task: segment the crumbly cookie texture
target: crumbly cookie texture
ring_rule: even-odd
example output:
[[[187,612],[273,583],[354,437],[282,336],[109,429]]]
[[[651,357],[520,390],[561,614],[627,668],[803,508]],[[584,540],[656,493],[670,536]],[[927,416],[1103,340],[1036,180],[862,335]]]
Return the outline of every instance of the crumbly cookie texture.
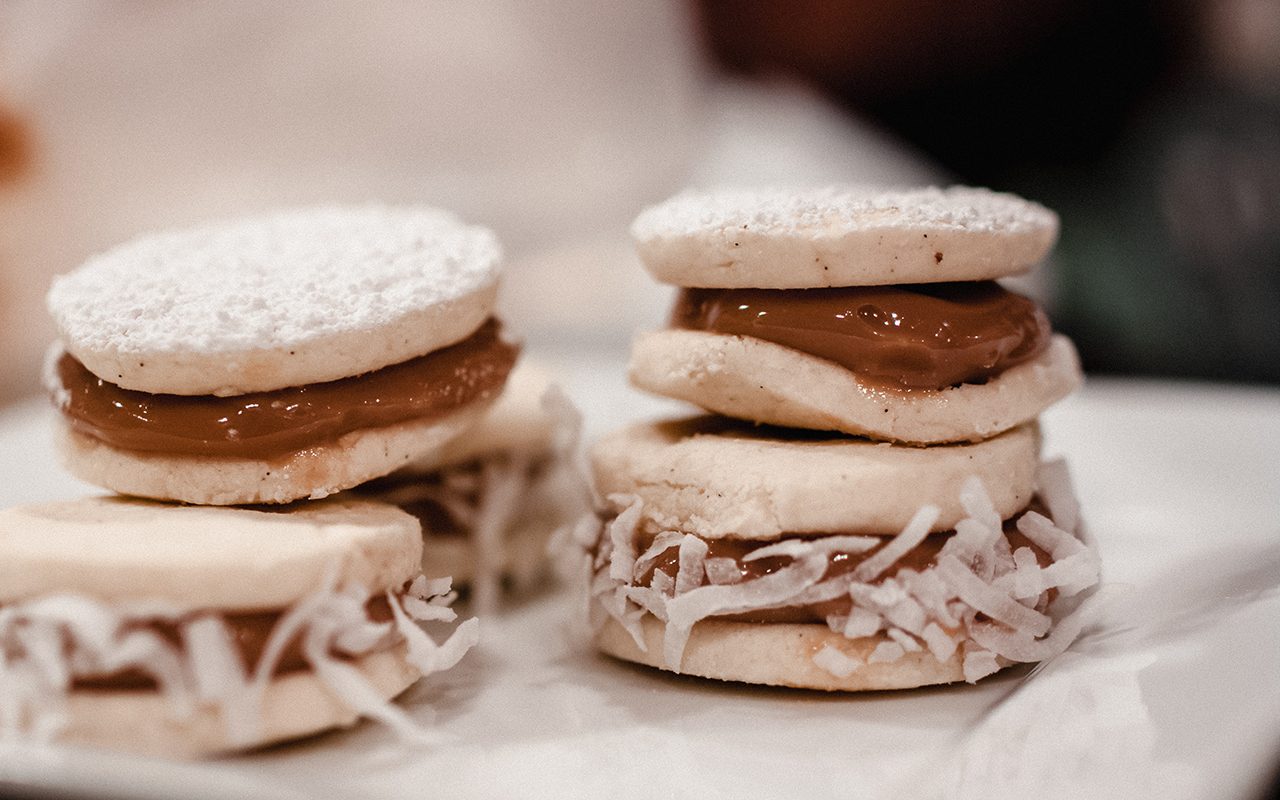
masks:
[[[1032,497],[1039,449],[1039,431],[1033,422],[981,443],[920,448],[904,447],[827,434],[755,427],[713,416],[634,425],[600,439],[591,449],[593,477],[600,496],[633,496],[641,499],[642,524],[649,530],[677,530],[707,538],[733,538],[768,541],[789,533],[837,531],[847,533],[883,534],[905,526],[921,503],[931,503],[941,510],[932,530],[948,530],[966,515],[958,490],[973,475],[989,486],[997,512],[1006,517],[1025,507]],[[613,514],[622,511],[610,499],[605,505]]]
[[[468,405],[442,418],[353,431],[330,443],[312,447],[275,460],[175,456],[118,449],[72,429],[66,421],[58,420],[57,443],[63,465],[80,479],[123,494],[202,505],[278,504],[307,499],[320,499],[390,473],[466,431],[490,404],[486,401]]]
[[[915,444],[979,441],[1034,419],[1041,412],[1077,388],[1083,379],[1076,351],[1068,338],[1057,335],[1037,358],[1009,369],[983,384],[965,384],[936,391],[893,391],[868,384],[843,366],[765,340],[705,332],[669,329],[639,335],[633,344],[629,367],[629,379],[637,388],[694,403],[709,411],[755,422],[816,430],[831,430],[892,442]]]
[[[1057,237],[1058,216],[1043,206],[1012,195],[979,188],[959,187],[894,190],[877,187],[839,186],[807,190],[738,190],[684,193],[642,212],[630,228],[642,261],[656,280],[686,287],[754,288],[800,288],[993,279],[1022,273],[1046,256]]]
[[[345,496],[272,510],[170,505],[129,497],[103,496],[13,507],[0,512],[0,606],[43,594],[52,583],[61,591],[97,598],[108,603],[155,601],[183,611],[210,607],[247,610],[287,606],[310,593],[334,568],[337,581],[372,587],[397,586],[418,574],[421,548],[418,521],[393,505]]]
[[[130,389],[155,393],[227,395],[271,390],[360,374],[436,350],[467,337],[492,313],[502,253],[491,231],[464,224],[451,214],[431,208],[366,206],[308,209],[144,237],[89,260],[84,266],[55,280],[46,301],[67,349],[99,377]]]

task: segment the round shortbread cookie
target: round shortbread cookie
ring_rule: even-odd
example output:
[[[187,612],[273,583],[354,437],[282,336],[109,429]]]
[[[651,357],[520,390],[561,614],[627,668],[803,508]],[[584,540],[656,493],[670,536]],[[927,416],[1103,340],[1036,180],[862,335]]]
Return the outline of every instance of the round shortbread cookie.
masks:
[[[542,404],[542,398],[551,385],[550,374],[540,367],[522,360],[510,373],[499,397],[481,419],[462,436],[456,438],[407,465],[405,469],[415,472],[430,472],[447,465],[462,464],[490,454],[508,452],[535,454],[547,452],[552,446],[558,420]]]
[[[435,351],[466,338],[492,313],[501,257],[499,245],[489,230],[465,225],[450,213],[423,207],[368,207],[307,209],[141,238],[97,257],[55,281],[46,300],[67,350],[98,377],[128,389],[182,395],[233,395],[329,381],[368,372]]]
[[[647,530],[678,530],[705,538],[776,539],[784,534],[817,533],[897,534],[923,504],[932,504],[941,510],[932,530],[947,531],[967,515],[960,501],[962,484],[973,475],[981,480],[1002,520],[1025,508],[1034,494],[1040,434],[1034,421],[979,443],[910,447],[796,430],[760,427],[720,417],[699,417],[630,426],[598,440],[590,451],[595,488],[615,513],[630,504],[630,496],[639,497]]]
[[[803,190],[730,190],[708,193],[687,192],[643,211],[630,228],[643,264],[657,281],[686,287],[790,289],[996,279],[1021,273],[1044,258],[1057,238],[1058,218],[1051,210],[1013,195],[966,187],[893,190],[875,187],[850,186]]]
[[[693,625],[678,673],[727,681],[831,691],[895,690],[965,681],[960,651],[941,663],[927,650],[908,652],[893,662],[866,663],[877,645],[891,640],[883,634],[851,640],[821,624],[766,624],[706,620]],[[609,617],[595,638],[599,649],[613,657],[666,670],[663,660],[664,625],[648,614],[641,620],[647,651],[641,651],[629,633],[615,620]],[[860,663],[860,667],[841,678],[816,664],[812,657],[827,646]]]
[[[280,610],[313,593],[332,576],[338,585],[359,585],[373,593],[401,586],[420,572],[421,540],[418,520],[389,504],[342,497],[270,510],[167,505],[123,497],[91,497],[78,500],[16,507],[0,511],[0,606],[53,593],[84,595],[109,604],[158,603],[178,611],[213,609],[224,611]]]
[[[333,728],[350,727],[360,717],[309,671],[296,671],[274,678],[263,692],[258,738],[248,743],[233,742],[219,713],[205,706],[186,718],[174,718],[167,699],[156,691],[73,690],[67,699],[67,725],[59,732],[60,741],[170,758],[198,758],[242,750],[303,737]],[[419,670],[405,660],[403,645],[390,650],[371,653],[349,662],[380,697],[389,700],[401,694],[421,676]]]
[[[206,505],[285,503],[308,498],[318,499],[390,473],[466,431],[490,405],[487,401],[472,404],[442,418],[353,431],[330,444],[308,448],[277,460],[262,460],[169,455],[121,450],[73,430],[65,420],[58,420],[58,445],[64,466],[78,478],[123,494]]]
[[[695,331],[668,329],[640,335],[633,344],[629,369],[630,382],[639,389],[694,403],[709,411],[755,422],[817,430],[833,430],[887,441],[922,444],[983,440],[1033,419],[1046,408],[1075,390],[1083,380],[1077,355],[1070,340],[1058,334],[1038,357],[1007,370],[983,384],[965,384],[936,391],[894,391],[867,384],[844,366],[780,345],[756,338]]]

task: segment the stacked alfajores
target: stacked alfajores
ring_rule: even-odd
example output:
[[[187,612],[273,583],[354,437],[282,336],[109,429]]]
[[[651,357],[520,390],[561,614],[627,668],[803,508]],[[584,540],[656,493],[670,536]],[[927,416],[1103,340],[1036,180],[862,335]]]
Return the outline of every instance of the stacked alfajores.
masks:
[[[123,494],[0,510],[0,739],[56,740],[183,757],[223,753],[290,739],[373,716],[412,736],[421,731],[389,701],[423,675],[452,667],[477,640],[477,623],[469,619],[438,643],[415,623],[453,621],[451,581],[425,552],[421,521],[393,504],[340,492],[414,463],[445,458],[498,400],[519,353],[492,314],[502,259],[494,234],[436,209],[368,207],[307,209],[146,237],[99,256],[55,282],[47,300],[62,340],[51,353],[47,379],[58,410],[59,442],[66,465],[76,476]],[[489,450],[512,451],[500,502],[485,499],[499,490],[482,482],[470,488],[471,499],[492,512],[482,525],[493,540],[516,518],[529,464],[550,448],[546,436],[525,443],[515,433]],[[488,451],[467,456],[478,470],[497,458]]]
[[[1081,533],[1077,508],[1062,462],[1041,464],[1037,414],[1078,386],[1081,377],[1074,349],[1033,301],[1002,288],[995,280],[1025,272],[1047,254],[1057,234],[1057,217],[1045,208],[1010,195],[969,188],[898,190],[833,188],[811,191],[687,193],[644,211],[631,227],[641,258],[655,279],[681,287],[669,328],[640,336],[633,347],[629,378],[636,387],[696,404],[719,415],[638,425],[604,437],[590,451],[601,523],[578,531],[589,561],[589,600],[599,648],[615,657],[708,678],[832,690],[892,689],[983,678],[1010,663],[1038,661],[1062,651],[1080,631],[1074,609],[1098,580],[1099,560]]]

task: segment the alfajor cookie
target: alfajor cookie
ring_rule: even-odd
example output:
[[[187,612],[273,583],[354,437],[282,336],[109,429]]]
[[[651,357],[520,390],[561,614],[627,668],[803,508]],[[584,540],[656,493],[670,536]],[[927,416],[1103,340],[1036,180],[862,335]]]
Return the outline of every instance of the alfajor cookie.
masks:
[[[0,510],[0,715],[0,738],[62,741],[166,756],[195,757],[246,749],[352,724],[359,717],[375,717],[410,735],[421,730],[389,701],[422,676],[454,665],[476,640],[476,622],[466,622],[438,645],[413,620],[453,620],[448,581],[428,581],[420,572],[421,542],[416,521],[396,507],[364,500],[332,499],[272,510],[174,506],[116,496]]]
[[[759,427],[718,417],[633,426],[597,442],[591,452],[593,477],[603,497],[598,523],[579,527],[590,613],[599,647],[609,655],[675,672],[725,680],[828,690],[894,689],[982,678],[1011,663],[1043,660],[1064,650],[1080,631],[1081,618],[1072,611],[1098,580],[1099,558],[1080,532],[1078,510],[1062,464],[1040,464],[1036,429],[1022,426],[985,442],[910,448],[803,431]]]
[[[577,519],[591,507],[587,483],[570,461],[579,423],[576,412],[551,381],[549,374],[535,365],[523,363],[514,370],[500,398],[469,432],[391,475],[356,488],[356,493],[396,504],[420,519],[424,533],[422,571],[429,577],[449,575],[460,590],[469,590],[476,611],[483,614],[496,606],[502,585],[517,591],[532,586],[548,572],[547,545],[553,533]]]
[[[682,195],[643,212],[631,227],[642,260],[656,279],[683,287],[668,328],[636,339],[628,374],[636,387],[698,404],[707,410],[757,422],[838,431],[911,445],[980,440],[1025,423],[1080,384],[1079,360],[1069,339],[1053,334],[1047,317],[1035,302],[1002,288],[994,279],[1020,274],[1046,255],[1057,235],[1057,215],[1034,203],[984,189],[955,188],[894,191],[863,188],[835,188],[802,192],[734,192]]]
[[[139,239],[96,258],[54,282],[47,299],[62,340],[51,356],[46,377],[61,414],[60,444],[67,465],[77,476],[124,494],[204,504],[281,503],[307,497],[318,498],[390,472],[459,435],[498,395],[517,353],[491,315],[499,276],[500,250],[492,234],[434,209],[368,207],[303,210]]]

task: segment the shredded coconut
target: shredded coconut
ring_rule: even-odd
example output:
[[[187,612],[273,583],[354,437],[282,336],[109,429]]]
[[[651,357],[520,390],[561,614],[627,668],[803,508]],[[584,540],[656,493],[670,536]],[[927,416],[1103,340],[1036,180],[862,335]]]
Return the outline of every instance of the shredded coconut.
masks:
[[[1095,549],[1044,515],[1027,510],[1016,526],[1053,559],[1042,569],[1030,548],[1013,549],[982,482],[973,479],[963,485],[959,499],[968,514],[941,549],[934,565],[921,570],[893,567],[924,539],[937,516],[937,508],[922,507],[896,537],[848,573],[825,579],[831,553],[862,553],[874,546],[875,537],[839,536],[784,540],[752,550],[742,561],[787,557],[791,562],[763,576],[746,579],[731,558],[707,558],[703,540],[674,530],[659,532],[645,553],[635,557],[635,543],[645,511],[636,496],[610,496],[610,505],[624,510],[607,523],[594,522],[595,537],[580,541],[590,557],[592,624],[601,624],[606,615],[619,621],[645,649],[639,618],[648,612],[665,624],[663,659],[667,667],[678,672],[690,631],[698,621],[719,615],[810,605],[848,595],[852,603],[848,614],[827,617],[827,627],[851,640],[885,634],[867,662],[888,664],[909,652],[928,652],[939,661],[948,661],[964,646],[962,664],[966,680],[976,681],[1009,662],[1043,661],[1063,651],[1078,636],[1085,619],[1077,601],[1099,582],[1099,562]],[[638,586],[657,558],[674,546],[681,550],[674,576],[656,569],[648,586]],[[847,666],[834,650],[814,662],[838,677]],[[1057,508],[1074,509],[1059,497]],[[1060,469],[1054,479],[1061,483],[1066,477]]]
[[[829,644],[825,644],[812,658],[813,663],[836,677],[843,678],[853,673],[860,665],[859,661],[843,653]]]
[[[335,587],[337,569],[331,569],[324,586],[286,610],[274,625],[253,671],[248,673],[223,617],[212,611],[186,617],[154,606],[146,617],[78,595],[55,595],[0,607],[0,739],[54,740],[66,721],[64,705],[76,679],[108,675],[129,669],[154,680],[175,719],[187,718],[198,706],[217,710],[230,746],[256,745],[261,726],[262,699],[289,643],[300,637],[304,657],[314,676],[353,710],[389,724],[408,739],[423,740],[428,735],[372,687],[359,670],[339,656],[362,656],[399,639],[406,643],[406,659],[425,675],[452,667],[478,640],[477,620],[462,622],[444,642],[436,643],[414,621],[453,619],[448,605],[454,598],[447,581],[413,580],[403,595],[386,592],[394,620],[382,623],[369,620],[365,607],[370,594],[360,586]],[[182,645],[177,646],[144,624],[150,621],[178,622]]]

